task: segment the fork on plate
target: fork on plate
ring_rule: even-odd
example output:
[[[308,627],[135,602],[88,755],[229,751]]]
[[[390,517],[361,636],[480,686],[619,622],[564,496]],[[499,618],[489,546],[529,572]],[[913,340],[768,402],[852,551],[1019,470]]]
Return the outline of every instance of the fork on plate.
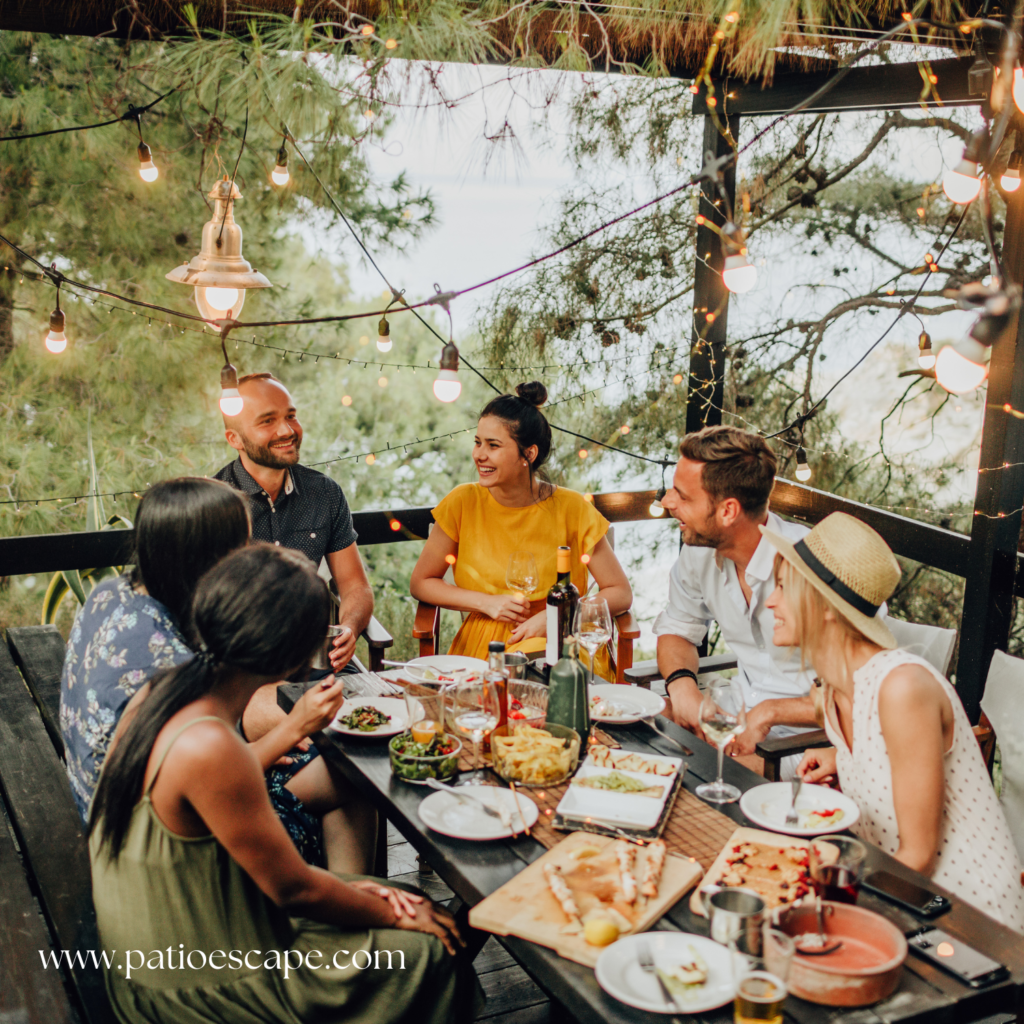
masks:
[[[643,972],[655,975],[665,1002],[676,1013],[681,1012],[679,1007],[661,976],[656,969],[650,949],[649,941],[644,937],[640,937],[636,945],[638,962]]]
[[[800,775],[791,781],[792,789],[792,800],[790,809],[787,812],[785,819],[786,826],[795,827],[800,823],[796,809],[796,803],[803,783],[803,779]]]

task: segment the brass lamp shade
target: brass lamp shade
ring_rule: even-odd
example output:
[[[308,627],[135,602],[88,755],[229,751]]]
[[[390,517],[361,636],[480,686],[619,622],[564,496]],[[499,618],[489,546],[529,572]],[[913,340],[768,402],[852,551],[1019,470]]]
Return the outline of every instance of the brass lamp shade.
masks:
[[[242,230],[233,217],[233,203],[242,196],[234,183],[225,175],[208,194],[214,202],[214,216],[203,226],[201,250],[189,263],[180,265],[164,276],[169,280],[194,287],[196,303],[202,315],[211,320],[237,319],[244,303],[247,290],[272,287],[271,282],[263,275],[252,270],[251,266],[242,256]]]

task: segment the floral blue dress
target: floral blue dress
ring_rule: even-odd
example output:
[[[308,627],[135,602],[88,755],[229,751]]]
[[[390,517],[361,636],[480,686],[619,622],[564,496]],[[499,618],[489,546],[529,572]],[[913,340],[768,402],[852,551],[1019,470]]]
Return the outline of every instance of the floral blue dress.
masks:
[[[66,767],[75,801],[85,824],[106,754],[122,712],[135,693],[159,670],[174,667],[191,659],[193,654],[166,606],[147,594],[136,592],[126,574],[99,584],[87,598],[74,623],[68,640],[61,684],[60,724],[65,749]],[[326,866],[320,820],[307,812],[299,799],[286,787],[292,776],[318,755],[314,746],[307,752],[292,750],[292,765],[271,768],[265,776],[271,801],[302,857],[315,866]]]

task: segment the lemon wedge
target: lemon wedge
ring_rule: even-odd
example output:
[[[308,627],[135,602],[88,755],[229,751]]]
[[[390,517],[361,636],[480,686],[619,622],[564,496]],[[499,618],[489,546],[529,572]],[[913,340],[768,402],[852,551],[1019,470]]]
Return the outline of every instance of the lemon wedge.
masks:
[[[587,943],[596,946],[606,946],[617,940],[619,936],[619,928],[612,920],[602,917],[595,917],[585,923],[584,930],[584,938]]]

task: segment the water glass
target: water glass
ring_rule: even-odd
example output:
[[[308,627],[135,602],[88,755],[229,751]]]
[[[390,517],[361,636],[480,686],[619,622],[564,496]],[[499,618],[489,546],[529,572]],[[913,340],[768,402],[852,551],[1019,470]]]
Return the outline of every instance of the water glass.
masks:
[[[612,621],[606,599],[597,596],[580,599],[577,614],[577,635],[580,643],[589,653],[589,684],[594,685],[594,661],[597,651],[612,638]]]
[[[704,693],[699,713],[701,727],[708,738],[718,748],[717,777],[715,782],[702,784],[695,789],[696,795],[710,803],[727,803],[737,801],[741,795],[740,789],[723,781],[723,762],[725,749],[734,737],[746,730],[746,716],[743,689],[738,679],[719,677],[710,681]]]
[[[483,740],[497,725],[500,715],[500,699],[497,684],[493,681],[475,679],[471,681],[459,682],[456,686],[452,721],[457,731],[472,741],[474,752],[474,777],[461,780],[464,784],[476,781],[483,776],[480,747]]]
[[[445,720],[446,716],[445,705],[446,697],[451,701],[452,684],[439,681],[429,681],[426,680],[406,683],[404,694],[410,730],[419,723],[432,722],[436,732],[443,734],[445,730]]]

